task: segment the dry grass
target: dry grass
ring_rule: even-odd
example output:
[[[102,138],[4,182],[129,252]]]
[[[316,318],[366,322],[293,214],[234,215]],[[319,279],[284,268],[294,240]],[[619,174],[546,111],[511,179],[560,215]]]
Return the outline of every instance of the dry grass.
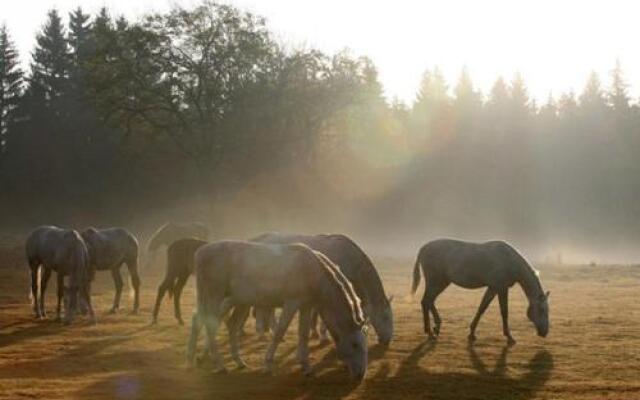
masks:
[[[251,369],[217,376],[204,369],[188,371],[182,366],[188,329],[173,322],[171,304],[165,301],[158,326],[149,326],[150,312],[161,271],[143,271],[143,290],[141,316],[126,315],[132,300],[123,296],[124,310],[118,315],[105,315],[114,294],[108,272],[99,274],[95,286],[95,300],[100,322],[94,326],[81,319],[68,328],[50,321],[36,321],[32,318],[27,293],[28,278],[26,269],[0,268],[0,399],[35,398],[195,399],[204,398],[228,399],[369,398],[482,399],[604,399],[640,399],[640,304],[638,300],[640,267],[567,267],[547,268],[542,271],[544,286],[551,290],[552,329],[548,339],[537,338],[525,315],[525,299],[518,287],[511,291],[510,310],[513,332],[519,344],[511,348],[504,347],[496,303],[492,305],[479,326],[477,343],[473,348],[467,345],[468,326],[482,295],[482,291],[467,291],[451,287],[437,300],[444,322],[441,336],[436,344],[424,342],[419,301],[407,298],[412,260],[377,259],[388,292],[395,294],[396,337],[387,351],[375,345],[375,336],[371,336],[370,361],[367,377],[360,385],[353,385],[329,346],[321,347],[312,342],[312,355],[317,373],[313,379],[302,378],[295,360],[295,329],[291,329],[278,352],[278,372],[274,377],[262,375],[260,368],[266,345],[250,335],[244,340],[242,352]],[[183,298],[185,316],[193,306],[193,287],[190,283]],[[52,278],[47,308],[53,311],[55,282]],[[220,340],[226,353],[226,339],[223,333]]]

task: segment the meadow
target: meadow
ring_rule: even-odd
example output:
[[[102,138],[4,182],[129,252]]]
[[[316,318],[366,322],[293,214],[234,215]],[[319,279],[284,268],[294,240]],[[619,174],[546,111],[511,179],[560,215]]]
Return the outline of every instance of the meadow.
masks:
[[[53,322],[55,306],[55,280],[51,280],[47,296],[49,320],[34,320],[28,298],[28,270],[24,265],[0,265],[0,399],[34,398],[39,399],[198,399],[205,398],[228,399],[407,399],[640,399],[640,305],[638,298],[640,266],[539,266],[544,287],[551,291],[550,304],[551,331],[546,339],[537,337],[525,314],[526,298],[517,285],[510,292],[510,319],[516,345],[508,348],[502,336],[497,301],[491,305],[477,329],[478,341],[471,347],[467,341],[468,327],[484,292],[449,287],[438,299],[437,305],[443,318],[442,332],[437,342],[427,342],[423,333],[419,299],[408,296],[413,258],[397,259],[377,257],[373,255],[388,294],[394,294],[395,337],[388,349],[379,346],[371,329],[367,377],[359,385],[351,381],[345,368],[336,358],[332,345],[321,345],[314,339],[311,344],[315,376],[307,379],[300,372],[295,358],[296,332],[294,320],[276,356],[277,368],[275,375],[265,375],[260,368],[267,343],[257,339],[251,322],[242,343],[242,354],[249,366],[247,370],[235,370],[227,357],[228,374],[212,375],[206,364],[193,370],[185,369],[184,358],[188,327],[178,325],[173,318],[171,301],[165,299],[157,326],[150,325],[151,311],[157,287],[164,273],[162,264],[142,270],[141,313],[129,316],[132,299],[123,295],[122,310],[116,315],[107,314],[113,298],[113,285],[109,273],[99,273],[93,286],[93,298],[99,321],[95,326],[85,318],[79,318],[69,327]],[[183,296],[183,314],[189,317],[194,303],[194,285],[191,279]],[[218,337],[226,358],[228,354],[226,331]]]

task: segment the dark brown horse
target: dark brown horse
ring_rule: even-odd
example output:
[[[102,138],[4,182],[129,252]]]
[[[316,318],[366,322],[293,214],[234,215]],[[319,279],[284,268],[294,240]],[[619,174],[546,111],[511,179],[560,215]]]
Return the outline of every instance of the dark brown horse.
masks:
[[[157,318],[162,300],[167,291],[174,299],[174,313],[175,317],[181,325],[184,324],[181,314],[180,301],[182,291],[189,277],[193,273],[194,263],[194,253],[201,247],[208,243],[203,240],[192,238],[184,238],[176,241],[169,246],[167,250],[167,269],[165,277],[159,288],[153,312],[153,323],[157,323]]]

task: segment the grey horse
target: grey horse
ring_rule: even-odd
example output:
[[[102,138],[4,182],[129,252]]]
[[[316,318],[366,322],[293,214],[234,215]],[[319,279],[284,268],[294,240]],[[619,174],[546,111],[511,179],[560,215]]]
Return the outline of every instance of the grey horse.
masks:
[[[89,226],[81,234],[87,245],[89,253],[90,264],[93,271],[98,271],[109,270],[114,281],[116,291],[113,305],[109,313],[114,313],[118,310],[123,286],[123,280],[120,274],[120,269],[123,264],[126,264],[131,278],[131,282],[134,292],[134,303],[132,313],[137,313],[139,306],[139,295],[140,279],[138,273],[138,242],[134,235],[127,230],[122,228],[117,228],[97,229]]]
[[[248,314],[251,306],[264,307],[282,306],[283,310],[275,333],[265,358],[265,370],[272,371],[275,351],[294,315],[299,311],[299,328],[298,359],[305,374],[310,374],[308,342],[311,308],[317,309],[325,322],[336,344],[338,356],[345,362],[352,376],[359,381],[363,378],[367,368],[367,348],[364,315],[358,298],[350,283],[335,265],[326,257],[302,244],[288,245],[266,244],[236,241],[223,241],[206,245],[197,251],[195,257],[195,269],[197,293],[197,311],[194,315],[187,351],[187,364],[193,365],[195,354],[195,346],[202,324],[206,328],[208,341],[217,371],[223,371],[224,367],[215,340],[217,329],[226,309],[234,306],[234,314]],[[230,330],[230,343],[232,356],[239,368],[246,366],[238,354],[237,326]]]
[[[56,320],[61,320],[61,304],[64,297],[65,318],[64,322],[69,323],[73,320],[78,304],[78,297],[85,303],[91,317],[95,322],[95,315],[91,306],[90,291],[90,275],[87,249],[83,240],[76,230],[64,229],[53,226],[40,226],[30,233],[26,242],[26,253],[31,275],[31,289],[33,300],[33,309],[37,318],[44,318],[46,315],[44,299],[47,285],[52,271],[57,273],[57,301]],[[69,276],[69,288],[64,288],[64,276]],[[37,281],[40,270],[40,282]],[[38,294],[38,285],[41,289]]]
[[[494,297],[498,295],[503,325],[503,333],[510,345],[515,344],[508,325],[508,289],[516,283],[520,285],[525,293],[529,303],[527,315],[535,326],[539,336],[545,337],[549,332],[548,301],[549,292],[544,292],[537,273],[515,249],[503,241],[492,241],[484,243],[473,243],[449,239],[441,239],[427,243],[419,250],[413,271],[412,294],[416,292],[420,279],[420,268],[422,268],[426,283],[422,306],[425,333],[432,339],[440,333],[441,319],[435,305],[436,297],[452,283],[462,287],[471,289],[485,287],[487,288],[478,310],[471,324],[468,338],[472,342],[476,340],[475,331],[481,317]],[[431,330],[429,312],[433,314],[435,329]]]
[[[381,280],[371,260],[366,254],[355,242],[345,235],[339,234],[330,234],[308,235],[285,234],[271,232],[259,236],[251,240],[257,242],[286,244],[300,242],[317,251],[321,252],[336,264],[351,283],[362,302],[363,308],[375,331],[381,344],[388,345],[393,335],[393,314],[391,306],[391,298],[386,296]]]
[[[203,240],[192,238],[184,238],[176,241],[169,246],[167,250],[167,269],[165,277],[159,287],[153,313],[153,323],[157,323],[157,318],[162,300],[166,292],[174,296],[174,313],[175,317],[181,325],[184,324],[181,316],[180,301],[182,291],[190,275],[192,274],[194,266],[194,253],[201,247],[208,243]]]

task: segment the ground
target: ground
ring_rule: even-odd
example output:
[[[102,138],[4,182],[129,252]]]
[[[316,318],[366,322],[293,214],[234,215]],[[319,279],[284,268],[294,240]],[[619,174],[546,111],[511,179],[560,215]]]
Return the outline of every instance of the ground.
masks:
[[[113,296],[113,285],[109,273],[99,273],[94,288],[94,303],[99,316],[96,326],[81,317],[70,326],[63,326],[51,320],[37,321],[32,316],[27,294],[29,281],[26,267],[0,266],[0,399],[40,398],[117,399],[329,399],[342,398],[393,399],[397,398],[452,399],[640,399],[640,303],[638,299],[640,266],[551,266],[542,268],[542,284],[550,291],[551,329],[547,339],[539,338],[525,316],[526,299],[517,285],[510,292],[510,321],[517,344],[508,348],[502,336],[497,302],[489,308],[478,328],[478,340],[473,347],[467,344],[468,327],[482,296],[482,291],[450,287],[438,298],[437,305],[443,318],[442,332],[437,342],[427,342],[423,333],[419,297],[412,299],[408,295],[413,260],[375,258],[388,293],[394,294],[395,336],[389,349],[378,347],[374,333],[370,333],[370,359],[366,379],[358,385],[351,381],[346,370],[335,357],[332,346],[322,346],[312,340],[312,356],[316,372],[313,378],[303,377],[295,360],[296,331],[291,327],[277,354],[277,373],[273,376],[262,374],[261,367],[266,343],[257,339],[250,325],[241,352],[250,369],[236,371],[227,357],[228,375],[213,375],[206,367],[188,371],[183,364],[188,328],[174,322],[170,300],[164,302],[158,325],[150,326],[150,314],[157,286],[163,274],[162,267],[142,271],[143,286],[140,315],[128,315],[132,299],[123,295],[123,309],[116,315],[107,315]],[[183,315],[189,316],[193,307],[193,282],[189,282],[183,297]],[[51,280],[47,301],[50,318],[55,305],[55,279]],[[226,332],[218,338],[227,356]]]

